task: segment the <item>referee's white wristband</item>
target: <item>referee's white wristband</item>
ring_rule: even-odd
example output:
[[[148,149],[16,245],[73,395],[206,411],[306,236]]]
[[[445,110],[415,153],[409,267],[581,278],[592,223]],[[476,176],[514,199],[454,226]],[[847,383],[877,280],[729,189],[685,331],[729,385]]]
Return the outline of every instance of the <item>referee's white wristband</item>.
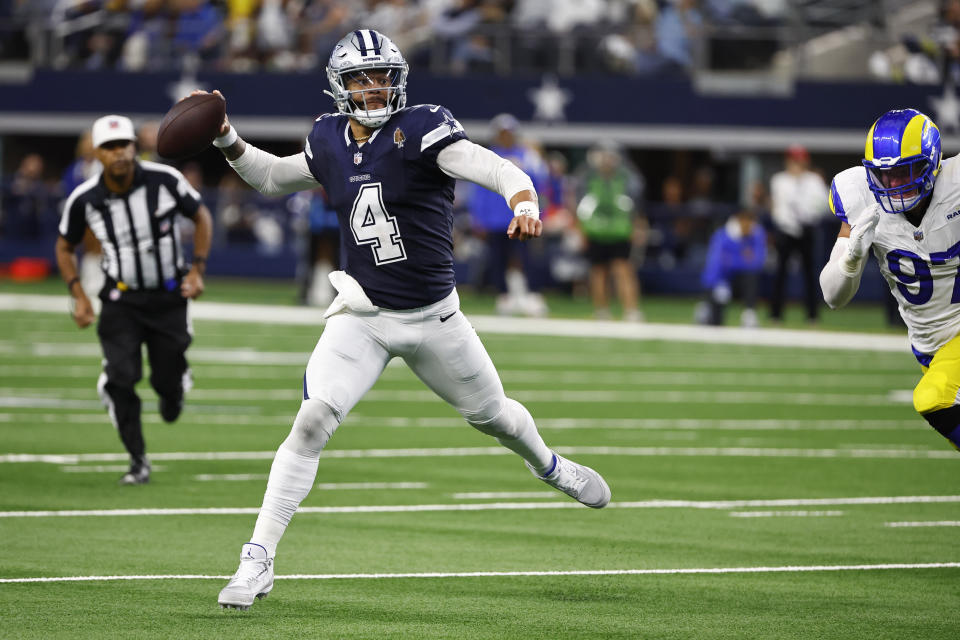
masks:
[[[514,208],[513,212],[515,217],[524,216],[530,217],[536,219],[540,219],[540,214],[538,206],[534,202],[528,201],[520,201]]]
[[[231,126],[227,133],[214,139],[213,146],[220,148],[225,148],[234,144],[238,139],[238,135],[235,128]]]

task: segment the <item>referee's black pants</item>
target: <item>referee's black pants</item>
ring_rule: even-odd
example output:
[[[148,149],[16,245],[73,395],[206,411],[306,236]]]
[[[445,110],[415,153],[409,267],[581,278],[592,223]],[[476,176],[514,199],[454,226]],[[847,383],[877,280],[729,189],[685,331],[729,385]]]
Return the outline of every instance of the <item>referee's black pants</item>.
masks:
[[[145,292],[125,291],[117,302],[104,295],[97,330],[104,357],[104,369],[98,384],[98,389],[124,445],[134,461],[142,461],[146,452],[141,420],[141,401],[134,388],[142,376],[142,345],[146,343],[151,369],[150,384],[159,396],[170,402],[181,402],[184,393],[183,382],[188,366],[185,353],[192,340],[187,321],[187,301],[179,296],[179,292]]]

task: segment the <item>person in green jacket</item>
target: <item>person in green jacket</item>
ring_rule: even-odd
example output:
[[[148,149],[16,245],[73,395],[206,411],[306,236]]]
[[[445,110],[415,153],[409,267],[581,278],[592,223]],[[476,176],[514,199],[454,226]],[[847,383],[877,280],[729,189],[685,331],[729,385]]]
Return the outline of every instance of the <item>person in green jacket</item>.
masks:
[[[639,287],[636,269],[630,255],[641,249],[645,243],[647,225],[638,208],[643,189],[643,177],[626,162],[618,149],[610,144],[603,144],[589,151],[586,165],[580,176],[580,195],[577,207],[577,217],[580,229],[586,241],[586,255],[590,264],[589,289],[596,317],[606,319],[610,317],[607,289],[607,284],[612,276],[618,298],[623,310],[623,319],[629,321],[642,321],[642,315],[638,307]]]

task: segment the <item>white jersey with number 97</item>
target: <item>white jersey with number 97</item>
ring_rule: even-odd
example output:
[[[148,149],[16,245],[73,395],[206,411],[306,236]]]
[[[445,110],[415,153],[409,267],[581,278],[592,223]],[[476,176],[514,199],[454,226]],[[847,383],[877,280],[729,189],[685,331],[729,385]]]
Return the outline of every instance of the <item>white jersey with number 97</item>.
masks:
[[[926,212],[919,227],[915,227],[901,214],[881,213],[872,247],[881,271],[898,303],[901,316],[905,321],[912,346],[918,352],[931,355],[960,332],[960,161],[953,158],[944,161]],[[848,169],[836,175],[831,186],[830,207],[837,216],[853,226],[870,213],[876,201],[868,186],[865,168],[861,166]]]

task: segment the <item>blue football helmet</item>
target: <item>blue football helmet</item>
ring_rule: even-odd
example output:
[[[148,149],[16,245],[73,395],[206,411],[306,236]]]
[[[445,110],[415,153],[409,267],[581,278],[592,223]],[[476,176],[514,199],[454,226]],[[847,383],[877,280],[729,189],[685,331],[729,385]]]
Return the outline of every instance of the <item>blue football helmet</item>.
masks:
[[[409,67],[396,45],[387,37],[372,29],[359,29],[348,34],[336,44],[325,71],[332,91],[324,91],[335,100],[338,111],[355,119],[363,125],[374,128],[382,126],[396,112],[404,108],[406,101],[406,81]],[[368,93],[383,90],[387,92],[386,105],[382,105]],[[351,81],[362,89],[347,90],[347,84]]]
[[[941,138],[939,130],[930,118],[914,109],[899,109],[886,112],[873,125],[867,135],[863,164],[866,168],[869,187],[883,210],[888,213],[905,213],[916,207],[933,190],[936,179],[941,170]]]

